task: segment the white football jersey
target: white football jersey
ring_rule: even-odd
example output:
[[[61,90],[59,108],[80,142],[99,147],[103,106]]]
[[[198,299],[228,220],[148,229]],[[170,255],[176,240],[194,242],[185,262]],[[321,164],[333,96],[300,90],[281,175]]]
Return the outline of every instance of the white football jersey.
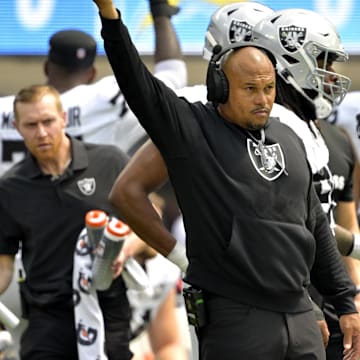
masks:
[[[335,124],[346,131],[350,137],[353,144],[355,148],[358,159],[360,159],[360,91],[352,91],[347,94],[342,102],[334,111],[327,120],[330,122]]]
[[[127,153],[147,135],[133,113],[129,108],[113,75],[103,78],[92,84],[78,86],[60,95],[67,117],[67,127],[66,132],[70,135],[92,143],[114,144]],[[22,138],[13,125],[13,104],[14,96],[0,97],[1,130],[0,135],[0,175],[15,163],[23,158],[26,150]],[[156,64],[153,74],[173,89],[185,87],[187,80],[187,72],[185,63],[181,60],[166,60]]]

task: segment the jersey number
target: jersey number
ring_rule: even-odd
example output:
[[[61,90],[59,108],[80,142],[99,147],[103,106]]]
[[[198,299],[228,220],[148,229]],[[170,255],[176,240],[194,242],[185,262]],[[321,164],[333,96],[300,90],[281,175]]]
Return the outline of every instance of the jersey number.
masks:
[[[3,140],[2,162],[11,162],[15,160],[14,157],[15,154],[25,154],[27,150],[26,149],[24,142],[21,140]]]

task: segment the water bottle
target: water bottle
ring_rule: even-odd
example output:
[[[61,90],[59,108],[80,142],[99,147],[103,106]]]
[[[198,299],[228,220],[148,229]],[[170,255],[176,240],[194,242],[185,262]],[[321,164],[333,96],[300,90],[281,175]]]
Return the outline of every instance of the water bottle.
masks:
[[[119,253],[126,238],[131,232],[130,228],[126,224],[115,218],[112,218],[108,223],[100,240],[96,248],[93,266],[93,284],[97,290],[105,290],[109,288],[112,282],[112,264],[114,260]]]
[[[10,328],[15,328],[20,323],[20,319],[9,309],[1,302],[0,303],[0,320],[4,325],[7,329]]]
[[[108,216],[104,211],[100,210],[91,210],[86,213],[85,220],[85,224],[90,246],[95,250],[99,242],[102,237],[108,220]]]

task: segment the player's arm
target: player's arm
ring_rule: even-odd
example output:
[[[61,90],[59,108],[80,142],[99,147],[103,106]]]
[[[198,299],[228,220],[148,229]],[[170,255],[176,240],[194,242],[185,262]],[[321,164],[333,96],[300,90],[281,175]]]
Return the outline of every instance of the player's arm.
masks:
[[[154,22],[155,40],[155,55],[154,53],[155,62],[154,75],[163,81],[168,87],[175,89],[183,88],[187,83],[187,68],[183,58],[179,40],[171,20],[172,16],[178,13],[179,9],[178,8],[168,4],[168,0],[149,0],[151,14]]]
[[[160,216],[153,206],[149,198],[149,194],[158,189],[164,184],[168,177],[166,168],[162,158],[158,150],[149,139],[135,154],[131,159],[123,171],[118,176],[110,193],[109,201],[122,216],[132,229],[142,239],[161,253],[166,255],[171,249],[175,242],[169,241],[169,244],[159,244],[157,235],[163,228],[162,220]]]
[[[122,216],[132,229],[144,241],[176,264],[184,271],[187,265],[184,248],[182,249],[170,232],[165,228],[161,218],[150,201],[148,195],[162,186],[168,178],[167,171],[163,160],[158,150],[151,141],[147,141],[135,154],[131,159],[125,168],[120,174],[115,182],[110,194],[109,200],[114,207]]]
[[[152,349],[157,360],[184,360],[188,359],[187,350],[182,341],[181,337],[180,326],[177,319],[175,301],[176,296],[175,289],[172,289],[167,296],[161,305],[156,315],[149,325],[149,336]]]

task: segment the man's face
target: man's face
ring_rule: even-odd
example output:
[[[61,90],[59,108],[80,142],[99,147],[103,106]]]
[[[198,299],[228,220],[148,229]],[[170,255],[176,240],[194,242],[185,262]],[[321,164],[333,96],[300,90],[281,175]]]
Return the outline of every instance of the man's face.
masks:
[[[229,81],[229,97],[227,103],[220,106],[220,113],[228,120],[244,128],[251,130],[256,130],[264,127],[267,121],[275,99],[275,73],[273,65],[266,55],[259,50],[254,48],[244,48],[234,52],[225,65],[224,70]]]
[[[336,84],[338,80],[338,76],[335,72],[335,70],[333,66],[333,61],[329,59],[326,62],[325,60],[321,58],[317,60],[318,68],[325,70],[327,72],[325,76],[324,77],[324,89],[325,93],[330,94],[331,94],[331,86],[332,84]]]
[[[66,124],[66,117],[64,112],[59,111],[54,96],[47,94],[38,101],[33,103],[17,102],[17,115],[15,125],[20,134],[23,136],[25,144],[28,149],[38,161],[54,160],[58,157],[59,151],[65,135],[64,131]]]

